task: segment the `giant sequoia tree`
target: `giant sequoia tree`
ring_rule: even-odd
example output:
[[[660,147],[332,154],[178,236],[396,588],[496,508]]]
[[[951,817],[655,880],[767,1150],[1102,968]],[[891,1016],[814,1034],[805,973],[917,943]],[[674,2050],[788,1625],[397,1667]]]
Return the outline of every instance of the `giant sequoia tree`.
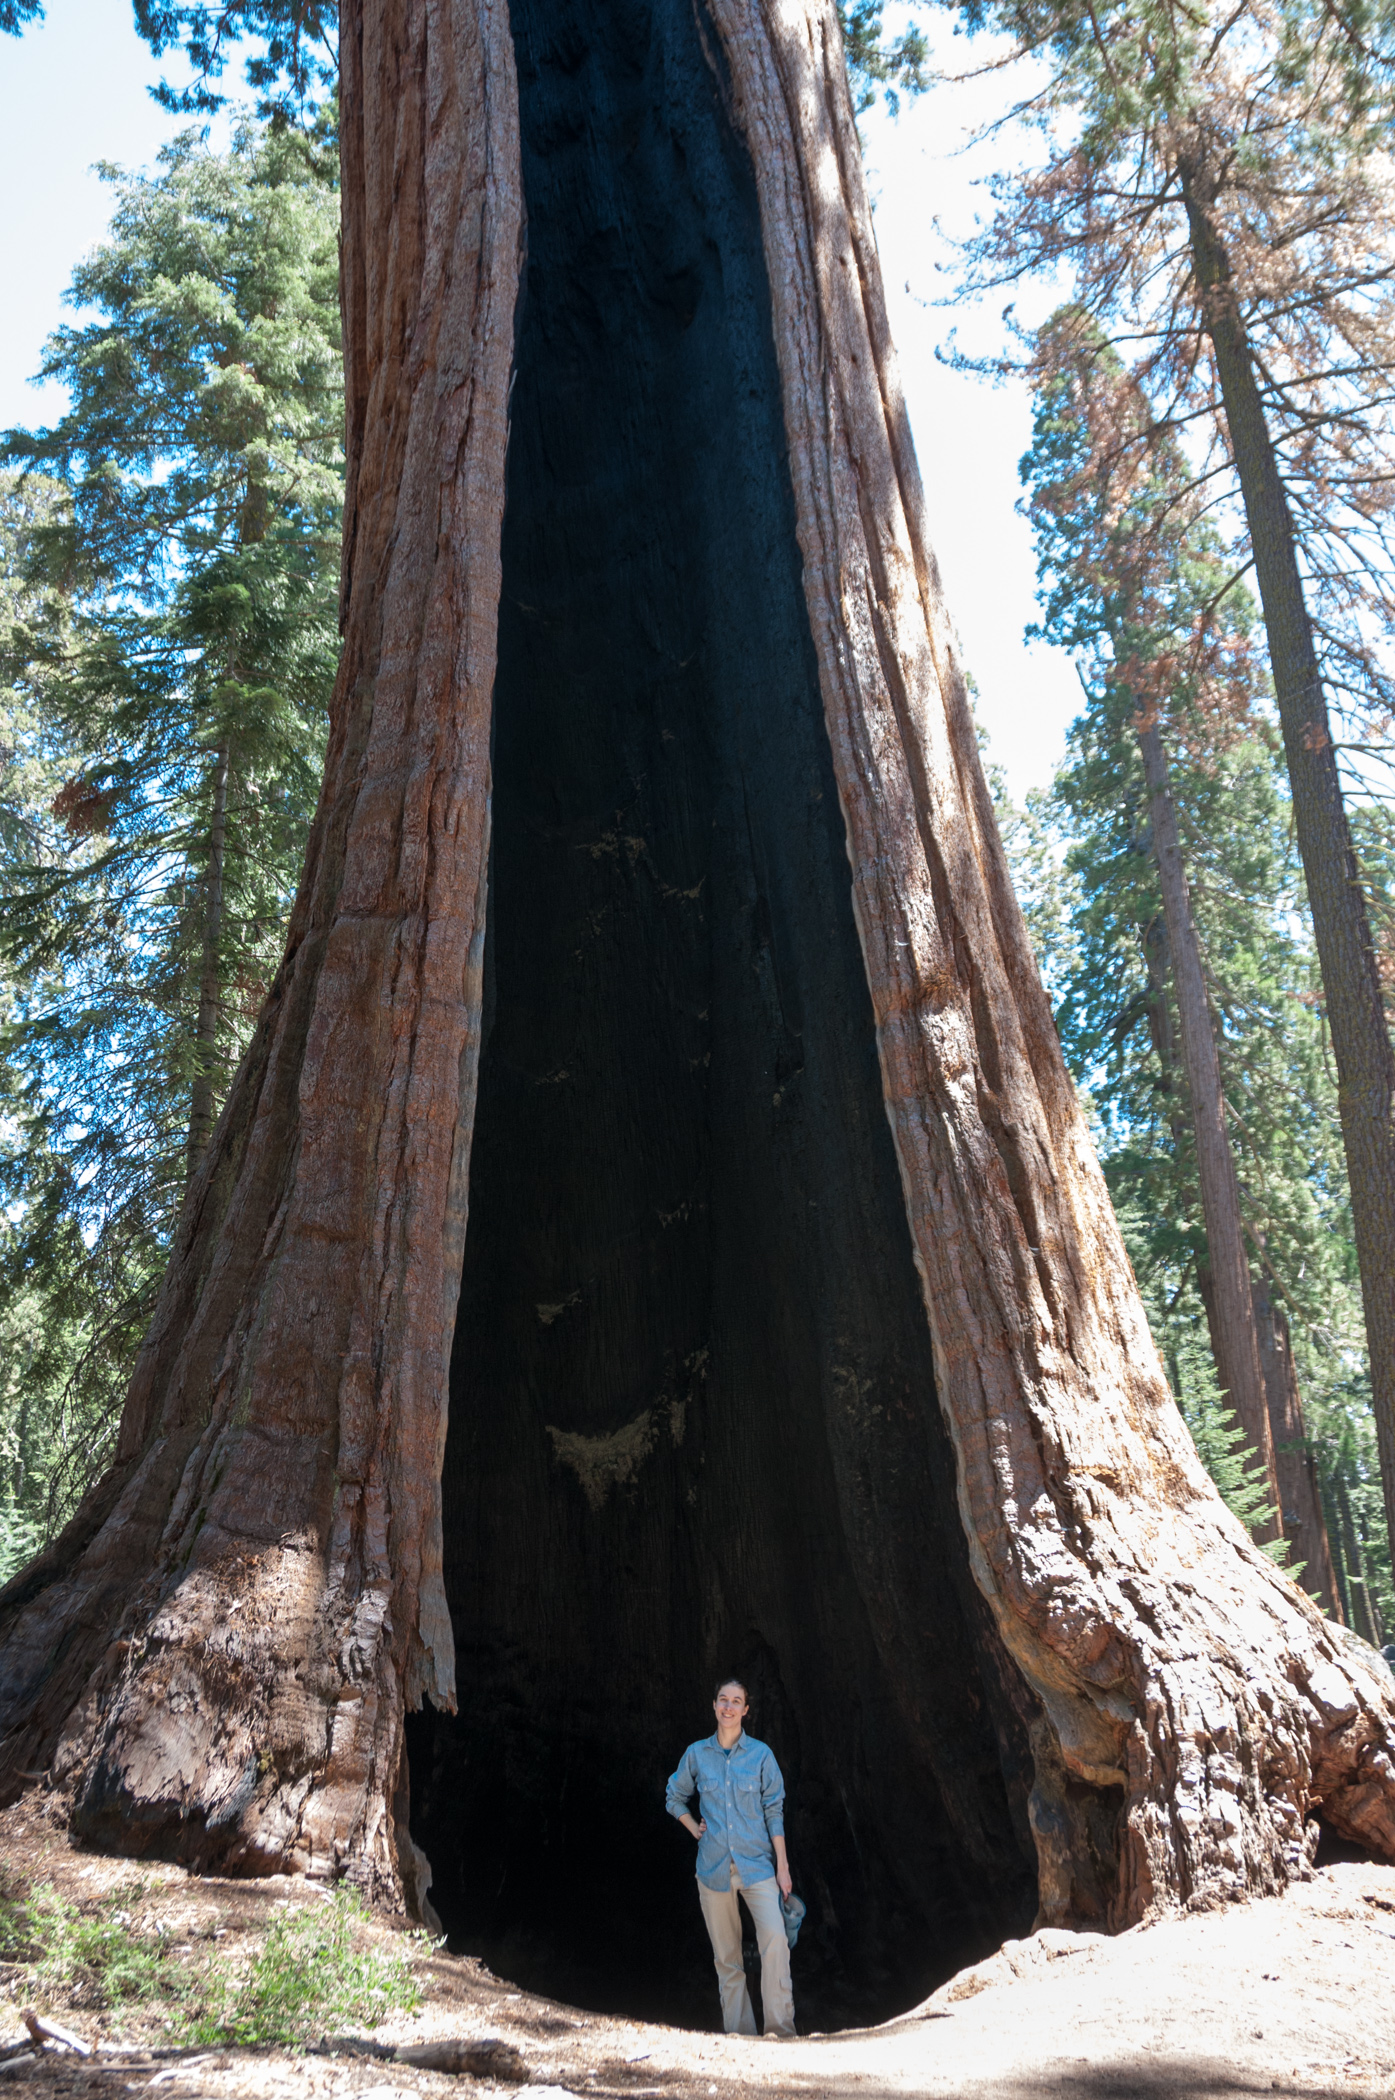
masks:
[[[825,1943],[841,1929],[870,1986],[896,1991],[1024,1915],[1122,1925],[1161,1905],[1281,1886],[1309,1857],[1311,1818],[1395,1853],[1395,1699],[1379,1659],[1320,1616],[1220,1504],[1168,1396],[1007,878],[932,556],[886,320],[836,17],[827,0],[346,0],[340,47],[348,428],[343,647],[324,788],[283,965],[190,1193],[111,1469],[60,1540],[3,1594],[6,1785],[46,1770],[88,1839],[229,1868],[286,1867],[419,1888],[424,1840],[448,1908],[508,1940],[566,1915],[566,1876],[630,1878],[669,1752],[701,1715],[705,1665],[744,1667],[794,1781],[793,1845]]]

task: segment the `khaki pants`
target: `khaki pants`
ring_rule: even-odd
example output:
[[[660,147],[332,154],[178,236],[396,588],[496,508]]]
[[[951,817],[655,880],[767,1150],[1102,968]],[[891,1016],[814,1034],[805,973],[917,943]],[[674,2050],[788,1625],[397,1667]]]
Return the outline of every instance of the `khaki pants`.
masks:
[[[761,1987],[765,2033],[791,2037],[795,2032],[788,1943],[777,1882],[773,1876],[747,1887],[732,1863],[730,1891],[715,1891],[697,1882],[702,1911],[712,1945],[721,1998],[725,2031],[753,2035],[757,2032],[742,1959],[742,1931],[737,1891],[744,1897],[755,1926],[761,1961]]]

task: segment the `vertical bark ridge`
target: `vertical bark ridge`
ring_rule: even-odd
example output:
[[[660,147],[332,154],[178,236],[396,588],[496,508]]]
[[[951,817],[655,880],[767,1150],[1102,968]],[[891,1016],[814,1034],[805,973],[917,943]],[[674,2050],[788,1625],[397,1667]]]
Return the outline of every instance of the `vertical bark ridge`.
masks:
[[[489,721],[495,657],[508,386],[522,239],[516,88],[505,0],[394,0],[382,8],[347,7],[343,27],[344,227],[349,473],[341,661],[324,786],[282,968],[190,1194],[180,1237],[126,1405],[115,1467],[53,1550],[2,1599],[5,1786],[46,1761],[72,1793],[74,1827],[126,1850],[146,1845],[198,1860],[334,1872],[348,1861],[368,1881],[397,1886],[393,1804],[401,1761],[402,1701],[453,1701],[453,1647],[442,1587],[439,1483],[479,1036],[489,805]]]
[[[856,915],[876,1017],[886,1096],[933,1336],[940,1394],[958,1454],[960,1502],[975,1574],[1007,1645],[1047,1709],[1069,1775],[1123,1799],[1124,1837],[1114,1920],[1125,1924],[1157,1905],[1273,1887],[1307,1868],[1306,1814],[1319,1804],[1338,1827],[1395,1851],[1395,1699],[1376,1659],[1347,1641],[1254,1546],[1218,1499],[1169,1397],[1097,1164],[1076,1105],[1009,881],[977,756],[965,690],[924,529],[919,486],[892,357],[835,16],[824,0],[712,0],[737,118],[756,168],[807,597],[848,840]]]

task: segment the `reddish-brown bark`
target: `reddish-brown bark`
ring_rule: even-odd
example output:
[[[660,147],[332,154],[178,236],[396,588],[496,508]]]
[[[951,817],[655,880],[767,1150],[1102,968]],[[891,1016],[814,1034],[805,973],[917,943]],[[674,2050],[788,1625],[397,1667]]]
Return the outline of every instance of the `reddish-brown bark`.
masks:
[[[453,1649],[440,1581],[439,1469],[464,1212],[479,1009],[489,811],[489,719],[495,655],[507,394],[521,246],[515,67],[503,0],[456,8],[404,0],[345,12],[343,40],[344,276],[350,464],[344,566],[344,646],[324,789],[282,969],[190,1197],[155,1319],[135,1373],[114,1466],[54,1548],[5,1595],[5,1785],[49,1762],[89,1834],[240,1863],[396,1879],[391,1807],[398,1786],[403,1703],[453,1698]]]
[[[385,0],[344,17],[345,300],[350,384],[344,653],[326,785],[285,965],[202,1167],[127,1409],[117,1465],[57,1547],[7,1592],[3,1621],[8,1783],[49,1760],[87,1834],[235,1864],[285,1864],[393,1881],[403,1703],[451,1701],[451,1644],[439,1575],[443,1384],[459,1271],[478,1023],[505,422],[522,219],[513,58],[503,0]],[[1276,1885],[1305,1866],[1308,1812],[1395,1852],[1395,1699],[1380,1662],[1325,1621],[1224,1510],[1169,1399],[1006,873],[922,515],[920,484],[891,351],[833,0],[714,0],[708,47],[750,151],[758,189],[804,577],[891,1123],[958,1469],[959,1507],[975,1580],[1028,1686],[1044,1916],[1068,1919],[1080,1885],[1113,1886],[1109,1916]]]
[[[966,693],[924,528],[921,489],[887,325],[858,147],[832,6],[717,0],[714,9],[759,187],[806,587],[852,861],[856,911],[878,1025],[885,1088],[935,1345],[940,1395],[958,1452],[961,1507],[975,1574],[1007,1646],[1046,1707],[1068,1774],[1121,1800],[1116,1923],[1138,1919],[1153,1905],[1279,1885],[1305,1864],[1305,1816],[1318,1802],[1337,1827],[1395,1852],[1395,1697],[1377,1659],[1351,1646],[1256,1548],[1218,1500],[1169,1398],[1013,896],[979,762]]]

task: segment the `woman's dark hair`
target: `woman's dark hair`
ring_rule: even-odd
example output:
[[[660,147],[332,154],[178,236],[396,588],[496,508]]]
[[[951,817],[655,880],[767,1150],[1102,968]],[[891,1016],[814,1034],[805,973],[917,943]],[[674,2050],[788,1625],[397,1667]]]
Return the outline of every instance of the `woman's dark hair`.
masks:
[[[722,1690],[729,1686],[734,1685],[740,1688],[749,1705],[750,1695],[747,1685],[739,1676],[729,1675],[720,1679],[714,1688],[713,1696],[714,1700],[719,1697]]]

